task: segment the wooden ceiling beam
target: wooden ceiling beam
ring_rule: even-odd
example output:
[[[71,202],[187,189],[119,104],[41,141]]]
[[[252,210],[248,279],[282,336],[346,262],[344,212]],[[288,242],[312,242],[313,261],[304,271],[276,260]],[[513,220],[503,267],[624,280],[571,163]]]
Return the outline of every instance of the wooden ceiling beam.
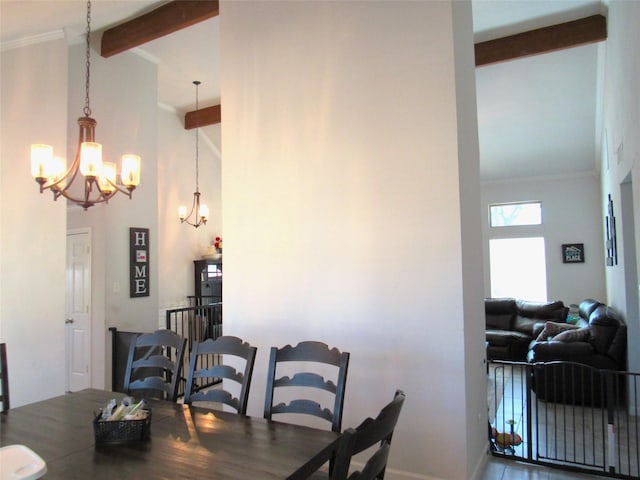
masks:
[[[477,67],[481,66],[528,56],[545,53],[606,40],[607,36],[606,18],[601,15],[594,15],[582,19],[533,30],[501,38],[475,44],[475,63]]]
[[[191,129],[221,123],[221,108],[220,104],[215,106],[208,107],[186,113],[185,118],[185,129]]]
[[[107,30],[103,34],[101,44],[101,56],[109,57],[192,25],[219,15],[219,0],[181,0],[168,3],[150,12]]]

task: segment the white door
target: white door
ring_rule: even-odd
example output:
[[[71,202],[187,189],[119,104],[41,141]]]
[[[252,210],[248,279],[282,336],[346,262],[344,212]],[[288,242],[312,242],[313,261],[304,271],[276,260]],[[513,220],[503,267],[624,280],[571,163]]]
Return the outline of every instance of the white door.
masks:
[[[91,229],[77,229],[67,231],[66,280],[66,314],[65,318],[66,342],[66,390],[71,392],[91,387],[91,368],[90,363],[91,353]]]

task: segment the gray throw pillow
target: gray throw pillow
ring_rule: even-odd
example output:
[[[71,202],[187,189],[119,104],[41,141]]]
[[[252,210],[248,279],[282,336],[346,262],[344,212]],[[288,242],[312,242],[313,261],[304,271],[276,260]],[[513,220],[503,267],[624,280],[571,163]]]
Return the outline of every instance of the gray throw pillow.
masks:
[[[589,337],[590,333],[589,327],[582,327],[584,328],[566,330],[556,335],[553,339],[555,341],[566,342],[570,342],[587,341]]]
[[[557,340],[556,336],[561,333],[566,331],[577,330],[579,327],[570,324],[547,321],[544,328],[535,340],[539,342],[543,342],[552,339]]]

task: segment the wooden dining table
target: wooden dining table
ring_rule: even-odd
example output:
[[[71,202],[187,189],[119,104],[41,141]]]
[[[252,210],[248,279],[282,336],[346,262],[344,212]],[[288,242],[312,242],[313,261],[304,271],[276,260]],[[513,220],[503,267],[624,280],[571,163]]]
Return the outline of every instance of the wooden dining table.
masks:
[[[119,402],[125,395],[119,393],[89,389],[18,407],[0,415],[0,447],[15,444],[26,445],[42,457],[47,465],[46,479],[120,480],[133,479],[212,479],[241,480],[278,479],[304,479],[329,460],[337,447],[339,434],[334,432],[220,411],[157,400],[148,400],[152,413],[150,439],[115,445],[94,442],[93,415],[113,397]]]

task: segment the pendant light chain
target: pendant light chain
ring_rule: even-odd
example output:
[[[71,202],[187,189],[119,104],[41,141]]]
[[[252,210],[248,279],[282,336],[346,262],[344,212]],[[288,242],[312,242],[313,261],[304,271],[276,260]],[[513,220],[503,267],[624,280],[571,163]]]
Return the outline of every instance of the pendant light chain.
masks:
[[[196,128],[195,134],[196,136],[196,192],[199,192],[199,133],[198,135],[199,128]],[[192,82],[196,85],[196,119],[198,116],[199,105],[198,92],[198,88],[201,81],[196,81]]]
[[[196,119],[195,133],[196,137],[195,141],[196,179],[196,189],[193,195],[193,201],[191,209],[188,213],[186,206],[180,206],[178,210],[178,215],[181,223],[186,223],[196,228],[202,225],[206,225],[209,215],[209,210],[206,204],[201,203],[201,194],[199,190],[199,123],[198,119],[199,113],[199,89],[200,81],[196,80],[192,82],[196,87],[195,115]],[[192,215],[195,215],[195,219],[190,221]],[[185,116],[185,129],[186,127],[186,118]]]
[[[86,117],[91,117],[90,98],[89,94],[90,88],[90,37],[91,29],[90,31],[91,13],[91,2],[92,1],[88,0],[87,5],[87,13],[86,18],[87,22],[86,33],[86,72],[85,95],[85,106],[83,110]]]

